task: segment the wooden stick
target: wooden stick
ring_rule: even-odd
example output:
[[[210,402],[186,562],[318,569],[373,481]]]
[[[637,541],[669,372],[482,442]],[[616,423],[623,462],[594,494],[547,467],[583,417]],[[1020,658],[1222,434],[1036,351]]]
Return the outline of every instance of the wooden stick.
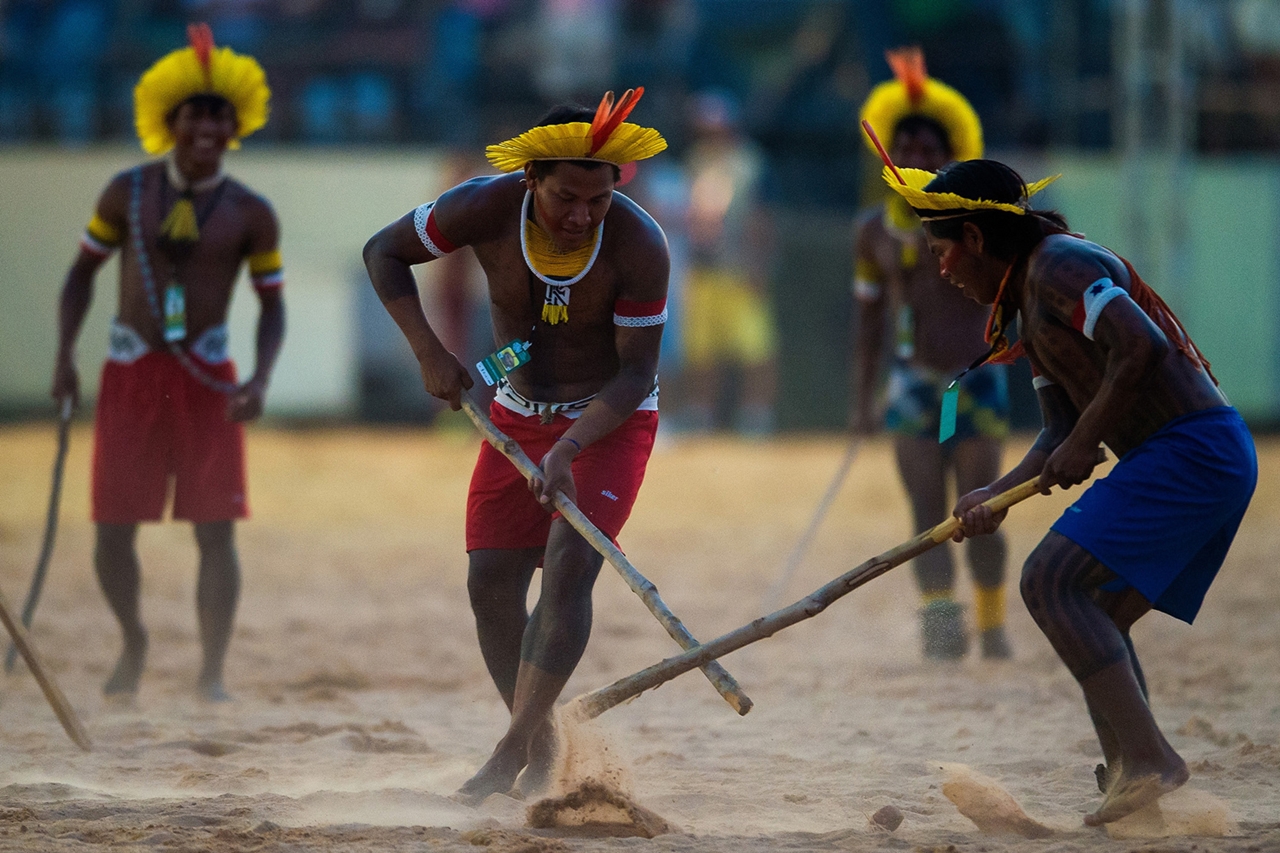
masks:
[[[698,648],[698,642],[661,599],[656,586],[639,572],[626,557],[585,515],[580,509],[561,492],[556,492],[552,503],[569,524],[593,546],[618,572],[677,643],[684,649]],[[511,461],[526,478],[545,479],[541,469],[527,456],[518,443],[496,428],[465,391],[461,398],[462,408],[488,442]],[[740,716],[750,712],[753,702],[741,689],[735,680],[720,664],[709,659],[698,664],[710,682]]]
[[[41,549],[21,614],[21,621],[24,627],[29,628],[40,596],[53,550],[56,535],[64,466],[69,444],[69,428],[73,405],[72,396],[65,396],[61,402],[56,454],[52,477],[52,482]],[[5,657],[4,668],[6,673],[11,672],[17,657],[17,646],[11,642]]]
[[[91,751],[93,745],[70,705],[39,657],[26,631],[19,621],[15,619],[4,595],[0,591],[0,618],[52,708],[66,733],[75,744],[85,751]]]
[[[791,605],[754,621],[722,636],[574,700],[590,719],[609,709],[694,668],[762,639],[796,623],[816,616],[834,601],[882,574],[948,540],[960,526],[958,519],[953,517],[918,535],[911,540],[865,562]],[[999,512],[1039,492],[1038,476],[997,496],[983,504]]]

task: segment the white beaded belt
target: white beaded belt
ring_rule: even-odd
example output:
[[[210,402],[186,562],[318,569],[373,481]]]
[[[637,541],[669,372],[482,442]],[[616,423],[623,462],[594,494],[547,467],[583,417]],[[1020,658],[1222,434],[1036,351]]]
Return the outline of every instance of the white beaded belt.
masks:
[[[146,341],[131,327],[113,317],[109,329],[109,340],[108,359],[113,362],[124,364],[131,364],[153,350]],[[207,328],[187,349],[190,353],[209,365],[217,365],[229,361],[228,343],[229,339],[228,329],[225,323]]]
[[[571,419],[579,416],[595,398],[595,395],[571,402],[541,402],[529,400],[513,388],[508,380],[501,379],[497,387],[496,402],[513,412],[525,416],[538,416],[548,424],[555,415],[562,415]],[[656,379],[652,390],[636,409],[639,411],[656,411],[658,407],[658,387]]]

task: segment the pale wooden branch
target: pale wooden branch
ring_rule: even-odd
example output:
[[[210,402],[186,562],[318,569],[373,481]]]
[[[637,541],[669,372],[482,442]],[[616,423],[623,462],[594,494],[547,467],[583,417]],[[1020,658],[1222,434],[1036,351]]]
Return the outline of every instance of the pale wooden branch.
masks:
[[[39,657],[24,627],[13,615],[6,598],[0,591],[0,619],[29,668],[68,736],[78,746],[85,751],[91,751],[92,744],[74,711]]]
[[[656,586],[639,572],[628,559],[585,515],[580,509],[561,492],[556,492],[552,503],[569,524],[593,546],[617,571],[677,643],[684,649],[698,648],[698,642],[679,618],[672,613],[660,596]],[[463,409],[488,442],[511,461],[526,479],[544,479],[542,471],[513,440],[495,426],[464,391],[461,400]],[[753,704],[734,679],[721,665],[709,659],[693,666],[701,669],[715,688],[739,715],[747,715]]]
[[[690,670],[772,635],[785,628],[818,615],[833,602],[873,579],[948,540],[959,528],[959,520],[951,518],[906,542],[867,561],[830,582],[803,599],[704,644],[656,664],[605,687],[576,698],[573,702],[591,719],[609,709]],[[1038,476],[997,496],[983,504],[999,512],[1041,491]]]

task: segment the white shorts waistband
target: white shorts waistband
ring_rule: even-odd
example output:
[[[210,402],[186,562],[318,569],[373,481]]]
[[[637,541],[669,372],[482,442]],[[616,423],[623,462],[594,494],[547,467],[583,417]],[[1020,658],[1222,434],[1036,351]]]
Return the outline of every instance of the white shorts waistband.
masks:
[[[113,317],[109,329],[109,339],[108,360],[118,363],[131,364],[153,350],[132,327]],[[230,358],[228,349],[229,335],[227,324],[221,324],[207,328],[188,348],[188,351],[206,364],[215,365],[226,363]]]
[[[516,414],[527,416],[562,415],[571,419],[579,417],[597,395],[570,402],[542,402],[529,400],[513,388],[508,380],[502,379],[498,383],[495,401]],[[650,393],[637,407],[637,411],[658,411],[658,387],[656,379]]]

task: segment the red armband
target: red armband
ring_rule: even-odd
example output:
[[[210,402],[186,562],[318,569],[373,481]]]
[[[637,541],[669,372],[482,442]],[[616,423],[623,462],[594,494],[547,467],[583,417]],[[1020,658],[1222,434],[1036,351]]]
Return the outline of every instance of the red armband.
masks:
[[[434,217],[434,202],[427,202],[414,210],[414,221],[415,229],[424,246],[436,257],[441,257],[454,251],[457,247],[444,236],[436,224]]]
[[[666,307],[666,298],[659,300],[642,302],[623,299],[619,299],[615,302],[614,321],[615,325],[627,327],[645,327],[665,324],[668,318],[668,313]]]

